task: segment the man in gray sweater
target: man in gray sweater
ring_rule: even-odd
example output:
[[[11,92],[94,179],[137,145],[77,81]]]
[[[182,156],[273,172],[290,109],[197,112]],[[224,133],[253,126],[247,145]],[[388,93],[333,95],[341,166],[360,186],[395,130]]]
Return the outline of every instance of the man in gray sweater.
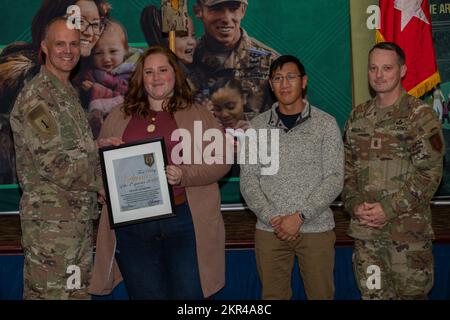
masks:
[[[276,173],[267,174],[265,161],[261,161],[261,146],[264,141],[259,138],[258,161],[253,165],[248,154],[255,149],[255,143],[245,150],[246,161],[241,166],[240,186],[241,192],[248,206],[257,216],[255,239],[255,251],[257,268],[263,286],[262,299],[290,299],[292,295],[291,284],[291,275],[295,257],[297,255],[300,272],[308,299],[334,299],[334,282],[333,278],[335,233],[333,213],[329,206],[342,191],[344,174],[344,159],[343,144],[340,131],[334,118],[328,114],[311,105],[304,97],[307,79],[304,67],[296,57],[285,55],[275,60],[270,67],[270,86],[278,101],[270,109],[251,120],[251,126],[260,138],[266,136],[261,131],[267,131],[269,136],[278,136],[278,141],[268,138],[267,152],[278,152],[279,167]]]

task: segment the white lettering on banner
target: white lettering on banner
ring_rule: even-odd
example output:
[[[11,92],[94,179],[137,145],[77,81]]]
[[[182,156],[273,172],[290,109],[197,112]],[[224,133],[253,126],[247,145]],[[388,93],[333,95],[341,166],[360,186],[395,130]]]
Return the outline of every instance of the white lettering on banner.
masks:
[[[445,13],[446,14],[450,13],[450,3],[446,3],[444,4],[440,4],[439,8],[439,13],[441,14]]]
[[[437,13],[437,5],[435,4],[430,4],[430,14],[432,14],[432,15]]]

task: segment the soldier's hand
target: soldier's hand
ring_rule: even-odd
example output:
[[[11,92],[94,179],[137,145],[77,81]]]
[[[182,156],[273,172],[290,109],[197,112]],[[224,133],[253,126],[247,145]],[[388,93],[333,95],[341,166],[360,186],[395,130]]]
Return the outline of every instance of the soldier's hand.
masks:
[[[124,143],[125,142],[121,139],[117,137],[110,137],[108,138],[103,138],[96,140],[97,148],[100,148],[110,146],[118,146]]]
[[[105,189],[101,188],[103,189],[99,190],[98,195],[98,203],[101,203],[99,204],[104,205],[106,202],[106,196]]]
[[[366,221],[366,214],[364,210],[365,210],[365,203],[361,203],[361,204],[356,205],[354,209],[353,208],[353,213],[354,213],[356,218],[361,225],[366,225],[368,221]]]
[[[387,223],[387,219],[383,209],[379,202],[371,203],[364,202],[358,216],[359,218],[360,224],[369,226],[370,227],[379,228],[383,226]]]

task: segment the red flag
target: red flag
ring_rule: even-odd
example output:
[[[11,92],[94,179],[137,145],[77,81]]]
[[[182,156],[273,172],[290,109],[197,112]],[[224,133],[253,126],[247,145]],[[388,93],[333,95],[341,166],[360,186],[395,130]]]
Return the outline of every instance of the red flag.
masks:
[[[380,28],[377,32],[377,43],[385,41],[393,42],[399,45],[405,51],[407,69],[407,73],[402,83],[407,92],[416,97],[420,97],[440,82],[440,77],[437,68],[433,44],[430,14],[428,0],[379,0],[380,12]]]

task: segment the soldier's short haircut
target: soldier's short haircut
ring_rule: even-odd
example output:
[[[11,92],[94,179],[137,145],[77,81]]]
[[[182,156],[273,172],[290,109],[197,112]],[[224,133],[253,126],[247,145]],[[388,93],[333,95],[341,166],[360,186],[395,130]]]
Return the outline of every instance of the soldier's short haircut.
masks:
[[[400,46],[395,43],[391,42],[380,42],[375,45],[371,48],[369,52],[369,56],[375,49],[379,49],[393,51],[397,54],[398,59],[400,63],[400,65],[404,65],[406,60],[404,51],[403,50]]]
[[[269,76],[271,79],[273,75],[276,70],[283,67],[284,64],[289,63],[293,63],[297,66],[300,73],[302,77],[306,75],[306,73],[304,65],[299,61],[299,59],[294,56],[290,55],[282,55],[272,62],[269,72]]]
[[[59,16],[54,18],[46,25],[44,30],[42,39],[45,40],[46,40],[47,35],[50,28],[54,23],[61,21],[66,22],[67,20],[67,16]]]
[[[42,41],[46,41],[49,30],[53,24],[54,24],[60,21],[66,22],[67,20],[67,16],[58,16],[49,21],[45,27],[43,32],[42,35]],[[39,55],[38,53],[39,64],[45,64],[46,59],[46,55],[39,47]]]

